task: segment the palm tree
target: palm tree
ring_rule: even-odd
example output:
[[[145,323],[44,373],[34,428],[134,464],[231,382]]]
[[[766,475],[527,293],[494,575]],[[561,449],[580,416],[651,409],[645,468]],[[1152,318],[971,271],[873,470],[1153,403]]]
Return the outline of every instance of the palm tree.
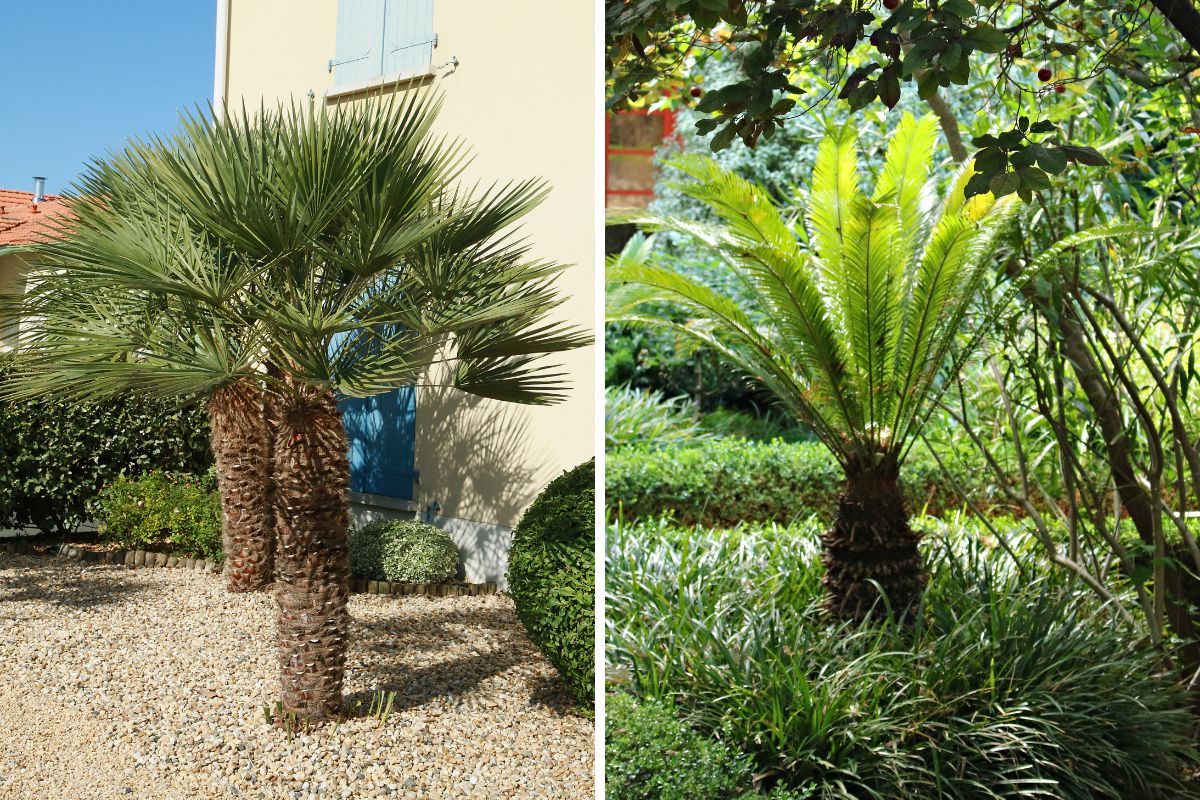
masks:
[[[197,289],[219,304],[221,295],[236,291],[249,278],[240,262],[219,258],[215,243],[190,229],[179,207],[148,184],[144,163],[132,149],[91,165],[80,180],[81,195],[70,201],[71,212],[53,240],[39,247],[18,312],[33,323],[25,326],[22,347],[26,370],[37,370],[36,380],[19,379],[6,389],[9,396],[53,393],[100,399],[138,388],[140,382],[157,380],[187,400],[203,399],[207,406],[222,504],[222,534],[227,588],[233,592],[263,590],[272,583],[274,541],[270,500],[270,433],[252,349],[243,339],[253,336],[253,326],[203,313],[208,306],[186,303],[169,288],[182,267],[192,274]],[[235,366],[222,360],[232,354],[239,360]]]
[[[336,400],[341,396],[368,396],[411,384],[449,386],[484,397],[529,404],[555,403],[564,396],[566,377],[538,361],[543,354],[589,344],[591,336],[548,316],[561,301],[552,282],[563,266],[529,259],[529,243],[511,234],[512,225],[546,196],[541,182],[529,181],[480,191],[455,189],[465,160],[462,145],[430,134],[438,104],[414,95],[405,100],[310,110],[288,107],[251,114],[188,117],[179,135],[135,146],[149,196],[165,196],[187,221],[146,235],[166,256],[147,260],[140,255],[96,264],[67,264],[43,279],[62,285],[79,278],[163,297],[164,318],[144,327],[140,340],[120,343],[125,358],[97,357],[113,351],[108,340],[97,344],[89,329],[54,331],[26,373],[26,386],[52,387],[99,379],[158,394],[195,395],[249,380],[267,392],[276,427],[272,450],[276,595],[283,712],[318,721],[339,713],[345,657],[349,565],[347,552],[347,442]],[[106,329],[127,327],[127,310],[117,310]],[[201,368],[177,368],[196,359]],[[176,258],[178,250],[200,257]]]
[[[640,217],[645,229],[674,231],[697,239],[722,260],[732,278],[718,291],[667,260],[621,260],[610,265],[609,318],[615,321],[661,326],[702,343],[772,395],[785,410],[806,424],[835,457],[846,475],[836,519],[824,537],[825,584],[831,613],[844,619],[863,619],[884,592],[894,614],[902,618],[924,589],[925,572],[899,485],[899,467],[942,392],[942,368],[959,369],[979,335],[963,336],[964,320],[973,298],[988,288],[990,256],[998,233],[1012,216],[1011,198],[996,200],[989,194],[964,202],[965,173],[959,174],[948,197],[938,205],[930,174],[937,121],[932,116],[917,121],[906,114],[889,145],[885,163],[871,196],[860,190],[854,133],[847,127],[831,131],[821,143],[807,200],[807,225],[783,215],[765,191],[701,157],[682,157],[672,165],[696,180],[680,187],[713,210],[720,223],[710,224],[675,218]],[[691,316],[685,324],[666,321],[654,313],[655,304],[668,304]]]

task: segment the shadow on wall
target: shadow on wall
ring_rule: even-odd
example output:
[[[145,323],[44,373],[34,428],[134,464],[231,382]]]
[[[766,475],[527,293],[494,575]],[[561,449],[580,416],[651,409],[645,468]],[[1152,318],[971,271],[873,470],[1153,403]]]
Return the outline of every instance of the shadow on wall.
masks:
[[[523,407],[481,400],[452,389],[420,389],[416,412],[417,447],[421,476],[417,487],[418,519],[426,520],[429,505],[437,501],[441,514],[431,520],[453,537],[462,552],[466,574],[473,579],[502,580],[513,526],[543,487],[538,476],[541,454],[529,451],[528,416]]]

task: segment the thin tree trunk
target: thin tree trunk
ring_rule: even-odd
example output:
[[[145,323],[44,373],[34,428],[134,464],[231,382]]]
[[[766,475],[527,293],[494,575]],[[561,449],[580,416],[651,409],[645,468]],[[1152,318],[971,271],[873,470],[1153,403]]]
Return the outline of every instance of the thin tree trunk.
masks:
[[[839,509],[832,529],[823,535],[825,573],[824,579],[829,610],[836,618],[859,622],[880,602],[879,587],[883,589],[893,618],[904,619],[917,604],[926,584],[927,577],[918,548],[920,533],[912,529],[895,467],[848,473],[839,502]],[[876,613],[884,613],[882,604]]]
[[[303,720],[321,721],[336,716],[341,709],[348,622],[347,606],[349,577],[347,488],[349,471],[346,434],[332,393],[327,390],[298,389],[273,401],[277,412],[274,455],[276,532],[277,536],[275,597],[277,602],[278,650],[281,665],[282,711]]]
[[[261,591],[272,583],[274,568],[274,540],[270,499],[270,444],[261,391],[253,384],[241,382],[222,387],[208,401],[213,449],[216,458],[218,485],[222,502],[222,542],[225,558],[224,574],[229,592]]]

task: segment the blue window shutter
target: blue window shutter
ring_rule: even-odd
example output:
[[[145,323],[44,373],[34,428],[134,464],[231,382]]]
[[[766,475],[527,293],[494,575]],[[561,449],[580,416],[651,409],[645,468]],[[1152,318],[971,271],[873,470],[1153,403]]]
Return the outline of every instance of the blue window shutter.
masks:
[[[381,75],[383,71],[386,0],[339,0],[336,35],[336,55],[332,62],[336,85],[352,84],[368,80]]]
[[[339,404],[349,442],[350,490],[406,500],[414,500],[415,457],[415,425],[416,387],[407,387],[371,397],[342,399]]]
[[[433,62],[433,0],[386,0],[386,50],[384,58],[384,75],[390,75],[424,69]]]

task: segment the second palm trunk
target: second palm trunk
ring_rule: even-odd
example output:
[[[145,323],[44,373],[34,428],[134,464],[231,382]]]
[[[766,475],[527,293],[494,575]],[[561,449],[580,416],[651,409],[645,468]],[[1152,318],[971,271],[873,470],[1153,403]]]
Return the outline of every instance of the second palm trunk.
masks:
[[[349,471],[346,436],[333,394],[329,390],[294,387],[286,396],[278,398],[274,456],[275,479],[274,498],[277,541],[275,598],[277,602],[278,646],[281,670],[282,711],[303,720],[321,721],[336,716],[341,708],[347,639],[349,574],[347,489]]]
[[[225,557],[225,576],[228,590],[234,592],[263,590],[272,583],[274,568],[274,541],[271,504],[271,452],[269,424],[265,418],[263,393],[254,385],[246,381],[223,386],[210,397],[208,407],[222,508],[222,544]]]
[[[918,547],[920,533],[912,529],[898,478],[898,469],[886,468],[848,473],[833,526],[823,537],[826,574],[824,579],[830,611],[836,618],[859,622],[879,604],[878,614],[883,611],[879,589],[886,595],[886,605],[895,619],[904,619],[919,601],[926,582],[926,574]]]

